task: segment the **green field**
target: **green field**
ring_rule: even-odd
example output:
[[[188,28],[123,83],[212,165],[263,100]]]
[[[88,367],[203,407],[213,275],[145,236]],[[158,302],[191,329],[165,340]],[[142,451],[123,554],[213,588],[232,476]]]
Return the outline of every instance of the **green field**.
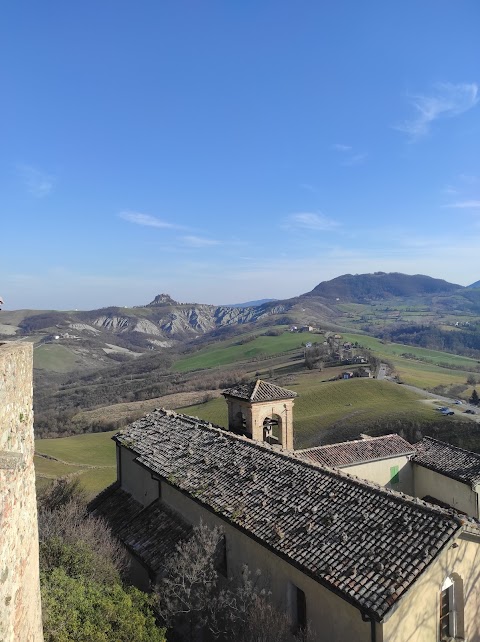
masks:
[[[34,368],[63,373],[69,372],[78,368],[78,364],[79,358],[65,346],[54,344],[45,344],[34,348]]]
[[[172,369],[177,372],[183,372],[231,364],[236,362],[271,356],[296,349],[301,352],[303,342],[324,339],[319,335],[312,335],[308,333],[291,333],[287,331],[278,336],[267,336],[263,335],[245,343],[239,344],[240,339],[218,342],[191,355],[180,358],[174,365]]]
[[[37,479],[37,484],[40,488],[48,484],[50,480],[60,477],[78,477],[82,485],[90,496],[94,496],[116,479],[115,445],[111,438],[115,431],[111,432],[88,434],[56,439],[41,439],[35,441],[35,467]]]
[[[320,382],[315,375],[299,377],[299,383],[290,385],[291,389],[300,395],[295,401],[294,414],[296,448],[305,447],[325,441],[334,441],[356,437],[361,432],[368,430],[369,425],[380,420],[401,420],[434,421],[436,416],[432,409],[421,402],[421,396],[407,389],[390,382],[370,379],[354,379],[330,382]],[[186,414],[193,415],[223,426],[227,424],[226,405],[222,397],[203,404],[180,409]]]
[[[441,386],[449,386],[465,384],[467,378],[473,369],[478,372],[479,364],[477,360],[464,356],[395,343],[385,343],[380,340],[370,336],[347,333],[343,335],[345,339],[353,342],[357,341],[362,346],[371,350],[376,356],[389,362],[395,369],[396,373],[404,383],[428,390]],[[467,399],[471,391],[463,393],[462,398]],[[413,355],[407,358],[403,354]]]
[[[436,365],[446,364],[461,368],[475,368],[480,364],[477,360],[467,357],[429,349],[407,345],[394,343],[386,343],[378,339],[370,336],[346,333],[342,335],[345,340],[353,342],[357,341],[360,345],[373,351],[379,356],[387,358],[398,357],[406,353],[414,355],[420,359],[424,359]]]

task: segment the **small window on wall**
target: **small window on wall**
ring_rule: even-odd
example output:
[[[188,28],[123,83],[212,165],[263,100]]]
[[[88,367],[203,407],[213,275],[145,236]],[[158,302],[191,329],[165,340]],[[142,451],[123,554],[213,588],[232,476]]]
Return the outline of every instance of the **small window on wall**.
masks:
[[[306,599],[305,593],[301,589],[297,587],[296,592],[296,604],[297,602],[296,616],[297,622],[296,622],[298,630],[305,630],[307,625]]]
[[[394,466],[390,467],[390,484],[393,485],[397,485],[399,482],[399,467],[397,466]]]
[[[222,535],[219,540],[215,553],[215,568],[223,577],[228,578],[227,555],[226,540],[225,535]]]
[[[440,636],[441,641],[449,640],[452,638],[463,638],[463,582],[458,575],[453,574],[452,577],[448,577],[444,582],[441,589],[440,598],[440,620],[439,624]]]

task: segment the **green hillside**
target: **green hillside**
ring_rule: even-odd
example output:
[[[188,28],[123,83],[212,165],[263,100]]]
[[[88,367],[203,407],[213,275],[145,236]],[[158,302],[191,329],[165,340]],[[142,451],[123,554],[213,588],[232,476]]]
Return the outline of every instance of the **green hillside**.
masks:
[[[360,432],[368,431],[369,425],[384,420],[434,421],[437,417],[432,409],[421,402],[421,396],[402,387],[389,382],[370,379],[354,379],[330,382],[319,382],[315,376],[305,376],[296,384],[289,384],[289,387],[300,395],[295,401],[294,412],[296,447],[305,447],[325,441],[337,441],[358,436]],[[223,426],[227,426],[227,414],[225,400],[221,398],[212,400],[207,403],[183,408],[181,411]]]
[[[78,364],[81,360],[76,354],[63,345],[53,344],[45,344],[35,348],[34,353],[34,368],[63,373],[70,372],[78,368]]]
[[[278,336],[269,336],[263,335],[249,340],[245,338],[219,342],[213,345],[198,351],[191,355],[180,358],[174,365],[172,369],[177,372],[183,372],[231,364],[241,361],[259,359],[279,354],[296,349],[300,352],[302,348],[302,342],[320,339],[320,335],[316,335],[293,333],[287,331]]]
[[[89,495],[94,496],[116,479],[115,445],[111,438],[115,431],[111,432],[88,434],[56,439],[40,439],[35,441],[35,468],[37,479],[37,486],[42,487],[57,477],[73,476],[78,477],[82,485],[87,491]]]

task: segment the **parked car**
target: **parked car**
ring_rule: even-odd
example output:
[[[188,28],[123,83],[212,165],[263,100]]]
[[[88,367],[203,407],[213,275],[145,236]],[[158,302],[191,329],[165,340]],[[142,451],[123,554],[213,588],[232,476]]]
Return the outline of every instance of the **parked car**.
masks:
[[[450,415],[454,415],[454,411],[449,409],[445,409],[447,410],[442,410],[442,414],[446,416]]]
[[[465,412],[463,413],[470,414],[474,414],[472,415],[476,414],[476,411],[471,409],[467,409],[463,411]]]
[[[455,400],[454,403],[454,404],[459,405],[463,405],[463,401],[459,400]]]

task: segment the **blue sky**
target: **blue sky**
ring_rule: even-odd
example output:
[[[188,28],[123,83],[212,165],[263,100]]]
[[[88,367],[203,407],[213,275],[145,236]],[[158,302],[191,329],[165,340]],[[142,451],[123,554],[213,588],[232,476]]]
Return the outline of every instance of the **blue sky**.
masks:
[[[0,205],[1,226],[0,289],[6,308],[82,308],[144,304],[163,291],[184,302],[228,303],[261,298],[286,298],[312,289],[318,282],[346,273],[390,271],[427,274],[465,285],[480,279],[480,4],[476,1],[435,0],[307,2],[252,0],[214,2],[89,0],[80,2],[18,0],[4,5],[0,25],[1,86]]]

